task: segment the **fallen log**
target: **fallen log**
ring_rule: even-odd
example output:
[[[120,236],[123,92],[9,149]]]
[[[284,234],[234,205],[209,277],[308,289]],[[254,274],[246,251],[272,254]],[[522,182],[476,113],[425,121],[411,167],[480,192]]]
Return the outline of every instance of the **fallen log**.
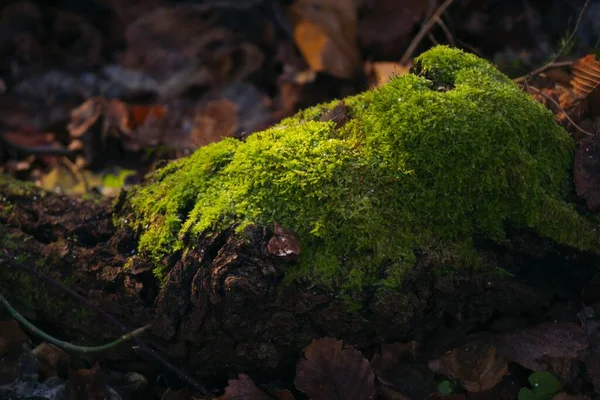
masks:
[[[555,124],[551,113],[528,97],[487,62],[462,52],[439,46],[417,59],[417,74],[398,78],[380,90],[309,109],[269,130],[251,136],[244,142],[226,139],[157,170],[145,183],[122,194],[115,202],[56,195],[3,177],[0,181],[0,280],[3,293],[32,320],[46,327],[66,341],[100,343],[122,335],[122,329],[100,321],[96,315],[68,300],[63,292],[47,287],[15,266],[25,264],[75,290],[133,329],[152,323],[151,344],[194,376],[219,382],[240,371],[265,379],[292,377],[299,351],[317,336],[337,337],[366,351],[379,344],[413,339],[427,344],[430,351],[504,317],[528,314],[544,316],[557,299],[577,299],[579,289],[596,272],[600,251],[596,225],[582,205],[571,196],[574,143],[567,133]],[[120,348],[105,355],[112,361],[140,362],[145,356]],[[155,365],[139,363],[146,373],[156,373]]]

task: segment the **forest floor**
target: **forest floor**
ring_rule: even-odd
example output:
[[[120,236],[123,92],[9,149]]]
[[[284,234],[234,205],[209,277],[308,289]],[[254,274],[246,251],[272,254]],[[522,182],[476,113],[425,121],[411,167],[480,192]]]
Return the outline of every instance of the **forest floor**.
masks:
[[[309,106],[379,87],[393,76],[409,73],[413,58],[437,43],[455,46],[489,60],[556,115],[556,119],[579,143],[573,173],[577,192],[591,210],[600,209],[600,144],[595,135],[600,126],[600,64],[595,58],[600,48],[600,1],[542,0],[401,0],[227,0],[183,1],[167,0],[13,1],[0,5],[0,172],[56,193],[111,202],[123,188],[142,182],[145,175],[163,162],[191,154],[195,149],[226,137],[243,138]],[[568,297],[552,303],[545,315],[522,316],[537,323],[533,325],[514,320],[501,322],[516,329],[476,337],[423,364],[418,342],[384,344],[375,354],[366,355],[330,337],[316,340],[299,355],[295,382],[254,383],[247,375],[232,378],[225,388],[206,383],[213,395],[228,399],[354,399],[536,399],[600,399],[600,273]],[[60,395],[52,384],[35,393],[41,398],[114,398],[182,400],[208,398],[184,380],[172,385],[162,378],[152,382],[134,371],[120,371],[108,362],[70,365],[68,355],[23,332],[14,320],[0,321],[0,358],[29,341],[35,343],[41,378],[66,379],[68,389]],[[0,368],[0,385],[36,386],[14,377],[35,363],[14,360]],[[498,357],[502,349],[512,357]],[[351,392],[339,393],[339,384]]]

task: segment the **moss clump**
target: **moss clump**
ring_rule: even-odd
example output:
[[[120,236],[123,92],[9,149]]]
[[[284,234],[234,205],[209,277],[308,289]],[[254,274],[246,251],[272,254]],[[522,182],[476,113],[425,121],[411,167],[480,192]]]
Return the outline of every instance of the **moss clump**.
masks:
[[[142,231],[139,250],[159,260],[164,253],[183,248],[183,237],[235,225],[242,229],[251,223],[272,226],[275,221],[299,233],[304,248],[298,265],[289,269],[289,278],[309,278],[315,283],[356,289],[373,283],[395,288],[414,261],[415,250],[455,249],[460,259],[469,260],[474,234],[502,241],[506,222],[518,227],[530,227],[560,243],[585,250],[597,250],[598,239],[591,224],[564,201],[569,193],[574,142],[555,122],[551,113],[527,95],[486,61],[456,49],[438,46],[416,59],[416,73],[396,78],[382,88],[345,99],[350,121],[340,127],[317,119],[336,103],[313,107],[265,131],[251,135],[245,143],[229,139],[201,148],[189,157],[174,162],[152,174],[148,184],[134,189],[128,196],[134,213],[124,218]]]

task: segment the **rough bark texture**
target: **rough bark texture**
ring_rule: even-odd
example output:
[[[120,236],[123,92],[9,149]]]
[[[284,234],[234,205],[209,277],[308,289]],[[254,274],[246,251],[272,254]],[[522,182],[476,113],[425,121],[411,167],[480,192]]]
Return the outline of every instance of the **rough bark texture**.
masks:
[[[86,344],[100,343],[123,333],[91,311],[83,312],[62,293],[15,269],[15,259],[73,288],[132,328],[152,322],[154,327],[148,340],[186,370],[202,379],[210,377],[215,381],[240,371],[264,378],[290,377],[301,349],[315,337],[328,336],[342,339],[367,351],[380,343],[416,339],[433,351],[473,330],[492,327],[503,318],[527,314],[539,320],[555,317],[552,305],[578,297],[581,285],[596,271],[594,256],[574,252],[540,239],[531,232],[514,232],[506,248],[483,242],[479,245],[490,264],[500,266],[514,276],[502,277],[490,269],[479,271],[463,270],[449,262],[446,274],[437,259],[423,253],[406,280],[402,291],[375,296],[374,291],[353,299],[363,308],[353,313],[334,292],[300,284],[281,286],[287,262],[268,254],[267,245],[273,234],[269,229],[253,226],[244,242],[230,230],[197,239],[195,249],[184,255],[174,254],[164,262],[172,266],[165,285],[161,288],[152,275],[152,266],[142,258],[128,268],[123,268],[136,246],[136,239],[131,231],[116,229],[111,222],[116,209],[108,201],[98,202],[45,193],[33,188],[23,189],[6,180],[0,182],[0,242],[4,248],[0,253],[0,286],[6,297],[36,323],[46,328],[60,338]],[[123,346],[106,357],[123,363],[141,359]],[[157,366],[140,363],[140,368],[151,369]]]

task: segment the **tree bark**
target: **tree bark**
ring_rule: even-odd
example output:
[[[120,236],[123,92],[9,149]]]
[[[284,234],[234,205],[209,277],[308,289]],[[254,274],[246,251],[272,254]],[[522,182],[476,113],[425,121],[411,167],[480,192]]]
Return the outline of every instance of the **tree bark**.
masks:
[[[562,247],[524,231],[512,232],[506,245],[501,246],[481,240],[478,247],[489,265],[502,268],[503,274],[495,267],[465,270],[449,261],[443,265],[427,254],[420,254],[401,291],[376,294],[367,290],[353,299],[361,308],[353,311],[333,290],[305,286],[301,283],[282,285],[288,261],[269,255],[267,245],[273,234],[270,229],[256,226],[250,228],[244,241],[231,230],[193,239],[186,254],[174,253],[163,260],[171,267],[166,283],[161,286],[152,274],[153,264],[140,255],[126,268],[128,258],[134,253],[137,245],[134,231],[116,228],[112,221],[125,206],[123,202],[95,201],[50,193],[3,178],[0,182],[0,286],[5,296],[30,319],[62,339],[88,345],[97,344],[116,338],[124,332],[92,311],[85,311],[62,292],[23,272],[17,266],[23,264],[72,288],[132,329],[152,322],[153,328],[144,338],[188,372],[203,380],[210,377],[215,383],[239,371],[266,378],[290,378],[301,349],[316,337],[328,336],[341,339],[369,353],[377,344],[415,339],[428,351],[435,352],[483,326],[490,326],[500,319],[527,313],[543,320],[551,317],[552,304],[577,299],[581,287],[596,271],[597,257]],[[144,359],[124,345],[106,355],[110,359],[121,362],[136,362]],[[138,366],[155,371],[156,365],[146,363]]]

